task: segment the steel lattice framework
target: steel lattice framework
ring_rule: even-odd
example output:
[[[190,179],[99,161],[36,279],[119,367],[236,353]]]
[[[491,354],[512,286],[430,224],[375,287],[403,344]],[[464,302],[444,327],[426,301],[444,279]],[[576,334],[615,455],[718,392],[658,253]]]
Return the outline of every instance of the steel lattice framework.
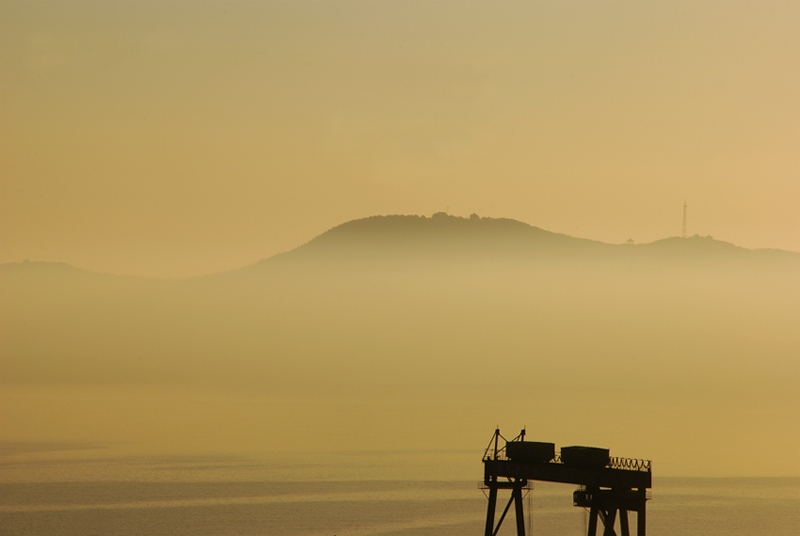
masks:
[[[580,487],[573,493],[573,506],[589,508],[588,536],[597,536],[598,520],[603,524],[603,536],[616,536],[615,526],[618,517],[621,536],[630,536],[628,512],[636,512],[636,536],[646,536],[646,503],[650,498],[649,490],[652,485],[651,461],[647,460],[624,458],[608,458],[605,465],[585,465],[563,462],[559,454],[546,461],[512,458],[507,455],[509,443],[518,442],[524,443],[525,429],[511,441],[506,440],[497,428],[483,456],[484,470],[483,488],[488,490],[489,501],[486,520],[485,536],[496,536],[512,504],[514,504],[518,536],[525,536],[523,500],[523,491],[528,489],[530,480],[575,484]],[[510,489],[511,495],[496,525],[495,520],[498,490]],[[500,446],[501,438],[505,444]]]

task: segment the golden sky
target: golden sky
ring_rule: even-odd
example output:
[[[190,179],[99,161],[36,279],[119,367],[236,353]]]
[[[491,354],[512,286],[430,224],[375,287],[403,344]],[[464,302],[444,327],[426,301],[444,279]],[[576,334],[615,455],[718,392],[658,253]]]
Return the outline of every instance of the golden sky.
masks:
[[[746,246],[800,249],[800,3],[758,0],[742,2],[409,2],[393,1],[207,2],[191,1],[53,2],[3,1],[0,12],[0,261],[58,260],[94,270],[153,276],[185,276],[235,268],[296,246],[344,221],[376,214],[441,212],[515,218],[549,230],[610,242],[649,241],[680,234],[683,202],[689,205],[689,231]]]
[[[233,269],[294,248],[342,222],[377,214],[450,214],[514,218],[548,230],[609,242],[647,242],[680,234],[683,203],[688,203],[688,231],[751,248],[800,249],[800,3],[768,1],[482,1],[5,1],[0,2],[0,261],[48,260],[111,273],[175,278]],[[481,448],[496,423],[507,431],[530,425],[532,440],[613,446],[615,454],[653,458],[666,475],[797,475],[800,286],[792,260],[764,254],[762,264],[639,265],[591,263],[516,266],[497,258],[484,265],[444,264],[437,270],[334,270],[323,263],[302,271],[236,273],[226,277],[165,281],[53,272],[4,271],[0,317],[0,424],[7,440],[26,442],[97,442],[158,451],[261,451],[314,429],[329,450],[430,448],[419,437],[444,436],[433,449]]]

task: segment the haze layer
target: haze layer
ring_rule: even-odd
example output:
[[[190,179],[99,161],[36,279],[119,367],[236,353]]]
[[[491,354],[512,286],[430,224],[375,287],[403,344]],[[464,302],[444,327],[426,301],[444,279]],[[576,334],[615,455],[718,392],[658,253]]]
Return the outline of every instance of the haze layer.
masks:
[[[496,423],[512,431],[527,425],[530,439],[611,447],[615,455],[652,458],[660,474],[798,475],[799,408],[800,254],[769,250],[747,250],[708,238],[669,239],[646,245],[609,245],[552,233],[511,220],[465,219],[438,214],[431,218],[412,216],[379,217],[349,222],[288,253],[227,274],[186,280],[153,280],[88,273],[63,265],[24,263],[2,267],[2,309],[3,436],[18,441],[123,442],[138,452],[226,452],[474,449],[474,464]]]

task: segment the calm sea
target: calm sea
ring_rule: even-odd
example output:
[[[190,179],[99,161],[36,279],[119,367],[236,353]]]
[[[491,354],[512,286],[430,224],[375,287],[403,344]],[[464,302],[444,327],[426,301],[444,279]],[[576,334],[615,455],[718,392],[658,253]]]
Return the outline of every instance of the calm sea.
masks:
[[[349,535],[424,536],[483,535],[486,500],[477,482],[482,475],[479,453],[316,453],[242,457],[222,456],[120,456],[103,450],[36,449],[29,445],[5,450],[0,461],[0,535],[209,535],[344,536]],[[659,478],[655,471],[653,497],[648,506],[648,535],[786,536],[800,534],[800,478]],[[537,483],[526,499],[529,535],[585,535],[587,513],[571,505],[574,486]],[[499,534],[514,534],[513,513]]]

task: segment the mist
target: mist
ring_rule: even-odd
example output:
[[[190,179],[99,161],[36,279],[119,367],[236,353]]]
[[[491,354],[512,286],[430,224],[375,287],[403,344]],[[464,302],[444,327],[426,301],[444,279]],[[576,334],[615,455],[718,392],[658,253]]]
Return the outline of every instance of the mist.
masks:
[[[509,220],[441,216],[368,218],[337,227],[296,250],[235,271],[197,278],[164,280],[96,274],[57,264],[23,263],[2,265],[2,429],[10,441],[123,443],[134,452],[259,453],[309,449],[320,452],[475,450],[476,461],[492,427],[527,428],[529,438],[560,443],[612,445],[615,455],[652,458],[660,475],[800,475],[796,454],[799,432],[800,277],[798,254],[770,250],[747,250],[706,237],[676,238],[643,245],[609,245],[552,233]]]

